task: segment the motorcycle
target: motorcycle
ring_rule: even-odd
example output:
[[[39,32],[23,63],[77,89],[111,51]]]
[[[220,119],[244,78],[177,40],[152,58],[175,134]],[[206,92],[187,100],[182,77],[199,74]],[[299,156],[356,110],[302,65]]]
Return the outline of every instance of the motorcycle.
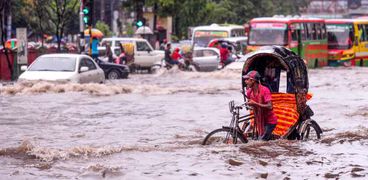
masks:
[[[157,73],[160,69],[165,68],[163,69],[169,70],[173,68],[174,66],[178,66],[178,69],[182,71],[192,71],[194,72],[199,71],[199,67],[195,62],[188,60],[184,59],[186,58],[182,58],[177,61],[179,61],[178,65],[174,64],[172,64],[168,63],[165,59],[163,59],[160,61],[155,63],[150,69],[151,73]]]

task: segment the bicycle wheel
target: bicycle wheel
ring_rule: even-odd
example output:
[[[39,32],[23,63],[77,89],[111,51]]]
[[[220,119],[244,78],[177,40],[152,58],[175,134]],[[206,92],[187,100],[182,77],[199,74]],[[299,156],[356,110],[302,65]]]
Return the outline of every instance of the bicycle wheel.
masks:
[[[315,123],[307,122],[305,122],[307,123],[302,125],[302,130],[300,136],[302,141],[303,140],[315,140],[320,139],[320,131],[316,124]]]
[[[246,143],[247,141],[243,138],[241,133],[237,132],[236,131],[236,137],[234,137],[235,135],[231,134],[234,132],[232,132],[233,130],[229,128],[219,128],[221,129],[217,129],[211,132],[207,135],[202,143],[202,145],[206,145],[225,144],[229,144]]]

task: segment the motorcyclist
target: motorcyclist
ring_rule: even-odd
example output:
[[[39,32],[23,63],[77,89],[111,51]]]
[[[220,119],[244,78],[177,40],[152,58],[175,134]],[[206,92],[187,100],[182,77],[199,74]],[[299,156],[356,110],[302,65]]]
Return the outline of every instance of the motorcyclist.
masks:
[[[221,45],[220,52],[220,62],[222,66],[223,67],[233,62],[234,61],[231,56],[231,54],[226,43],[222,43]]]
[[[179,61],[176,61],[172,59],[171,50],[171,44],[169,43],[167,43],[165,51],[165,59],[166,63],[168,63],[170,65],[179,65]]]
[[[178,60],[182,58],[182,55],[180,53],[180,49],[179,48],[175,48],[174,52],[172,53],[171,58],[175,61],[180,61]]]

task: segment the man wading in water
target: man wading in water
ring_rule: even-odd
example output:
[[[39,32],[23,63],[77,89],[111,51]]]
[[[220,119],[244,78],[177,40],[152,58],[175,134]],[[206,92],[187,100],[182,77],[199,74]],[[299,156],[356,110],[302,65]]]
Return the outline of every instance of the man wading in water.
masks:
[[[252,106],[254,111],[255,117],[255,126],[257,135],[261,135],[260,139],[267,141],[271,139],[272,135],[272,132],[276,126],[277,122],[277,118],[273,111],[271,99],[271,94],[270,90],[266,87],[260,84],[260,74],[256,71],[251,71],[242,77],[244,78],[247,86],[247,91],[246,93],[249,100],[248,105]]]

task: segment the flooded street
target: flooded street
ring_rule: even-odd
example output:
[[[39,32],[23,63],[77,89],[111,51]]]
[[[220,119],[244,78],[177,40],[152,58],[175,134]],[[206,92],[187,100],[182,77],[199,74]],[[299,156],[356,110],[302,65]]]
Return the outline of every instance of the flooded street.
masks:
[[[314,96],[308,103],[315,112],[314,118],[324,130],[320,141],[297,141],[279,140],[267,142],[251,142],[247,144],[235,145],[205,146],[200,145],[204,137],[211,131],[229,123],[231,116],[228,109],[228,102],[233,99],[238,104],[242,103],[240,72],[220,71],[207,73],[193,72],[181,72],[174,69],[153,75],[147,74],[133,74],[126,80],[108,81],[104,84],[53,84],[42,82],[34,84],[24,83],[4,86],[0,87],[0,164],[0,179],[100,179],[104,177],[110,179],[252,179],[258,178],[277,179],[314,179],[337,178],[343,179],[358,178],[368,178],[368,105],[368,68],[326,68],[309,70],[310,91]]]

